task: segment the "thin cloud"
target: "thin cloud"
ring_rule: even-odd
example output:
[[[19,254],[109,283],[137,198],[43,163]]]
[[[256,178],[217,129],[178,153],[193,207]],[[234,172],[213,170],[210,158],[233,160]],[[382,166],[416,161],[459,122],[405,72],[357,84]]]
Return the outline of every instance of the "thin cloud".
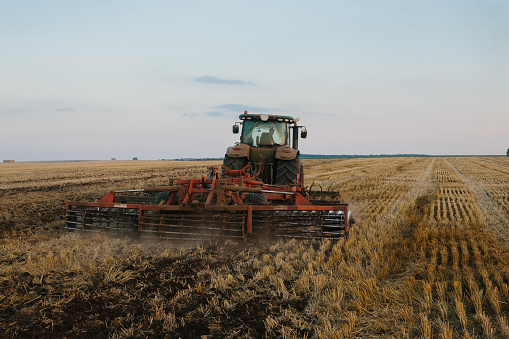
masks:
[[[73,111],[76,109],[69,107],[65,107],[61,108],[56,108],[55,111]]]
[[[211,117],[223,117],[226,115],[223,112],[219,111],[214,111],[212,112],[206,112],[206,116],[207,115]]]
[[[252,112],[261,113],[274,111],[276,109],[272,108],[258,107],[254,106],[250,106],[239,104],[226,104],[224,105],[216,106],[215,108],[221,109],[225,109],[234,112],[241,112],[245,111]]]
[[[200,77],[195,79],[196,82],[199,82],[213,84],[218,84],[239,85],[250,85],[254,86],[255,84],[251,82],[247,81],[237,80],[233,80],[223,79],[212,76],[202,76]]]
[[[45,106],[51,105],[55,105],[59,104],[57,102],[45,101],[27,100],[21,100],[22,105],[23,104],[32,105],[40,106],[41,105],[47,105]]]
[[[210,112],[198,113],[182,113],[181,115],[182,117],[191,118],[202,117],[206,116],[214,118],[219,118],[229,116],[231,116],[231,114],[225,114],[224,112],[220,111],[208,111]]]
[[[16,115],[26,113],[27,111],[26,109],[16,108],[11,108],[13,109],[0,110],[0,114],[2,112],[4,112],[9,115]]]

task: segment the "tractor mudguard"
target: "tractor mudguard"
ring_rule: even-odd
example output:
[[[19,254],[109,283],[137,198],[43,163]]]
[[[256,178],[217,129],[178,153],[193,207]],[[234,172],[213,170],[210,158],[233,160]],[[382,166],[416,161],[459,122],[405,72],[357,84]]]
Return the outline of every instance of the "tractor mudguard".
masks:
[[[250,146],[246,144],[241,144],[230,147],[228,147],[226,154],[227,156],[236,158],[241,157],[249,157],[250,150]]]
[[[292,148],[288,146],[281,146],[276,149],[275,158],[281,160],[291,160],[295,159],[298,154],[298,150]]]

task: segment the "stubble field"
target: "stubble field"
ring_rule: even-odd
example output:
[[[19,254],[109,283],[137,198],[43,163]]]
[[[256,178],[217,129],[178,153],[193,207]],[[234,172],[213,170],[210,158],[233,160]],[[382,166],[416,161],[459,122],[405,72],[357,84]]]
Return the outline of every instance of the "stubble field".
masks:
[[[201,338],[356,338],[509,338],[509,157],[407,158],[305,160],[306,185],[314,182],[341,191],[343,202],[349,203],[357,220],[348,237],[335,242],[212,243],[189,246],[166,243],[151,243],[99,234],[67,234],[62,231],[65,200],[96,200],[112,189],[140,188],[153,184],[165,184],[169,177],[201,177],[208,167],[220,162],[116,162],[0,164],[0,337],[57,337],[134,338],[138,337]]]

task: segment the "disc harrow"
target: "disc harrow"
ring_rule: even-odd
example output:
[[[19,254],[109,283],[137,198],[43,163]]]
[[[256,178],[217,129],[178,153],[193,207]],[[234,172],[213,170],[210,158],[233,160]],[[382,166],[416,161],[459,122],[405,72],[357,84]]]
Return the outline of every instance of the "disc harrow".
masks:
[[[248,166],[239,170],[222,169],[227,174],[220,177],[217,167],[211,167],[207,176],[200,179],[170,179],[169,185],[132,190],[112,191],[96,202],[68,201],[66,205],[66,230],[71,231],[96,232],[107,232],[138,235],[145,238],[151,238],[184,241],[209,241],[220,238],[245,240],[290,238],[305,239],[339,238],[347,234],[352,221],[348,204],[339,203],[337,192],[306,192],[300,185],[267,185],[254,179],[246,171]],[[168,192],[167,199],[156,203],[156,195],[161,192]],[[252,194],[264,195],[263,199],[245,199]],[[258,206],[243,201],[262,201],[267,202]]]

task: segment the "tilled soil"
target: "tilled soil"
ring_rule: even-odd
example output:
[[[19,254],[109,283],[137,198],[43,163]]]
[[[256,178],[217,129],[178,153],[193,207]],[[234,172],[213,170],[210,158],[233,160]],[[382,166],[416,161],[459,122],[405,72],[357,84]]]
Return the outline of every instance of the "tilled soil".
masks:
[[[233,285],[226,288],[199,288],[212,285],[210,272],[219,268],[233,273],[230,263],[241,260],[245,250],[244,245],[234,249],[224,245],[211,245],[206,248],[207,258],[203,259],[190,257],[186,254],[172,258],[143,257],[133,261],[129,260],[116,271],[117,277],[129,271],[128,278],[117,281],[106,281],[103,272],[88,276],[86,280],[81,282],[76,272],[51,272],[47,275],[35,276],[27,272],[12,276],[0,282],[0,294],[4,296],[22,295],[23,302],[12,304],[1,303],[0,327],[7,336],[37,337],[42,338],[67,337],[106,338],[120,329],[129,329],[132,324],[137,323],[133,337],[168,337],[197,338],[203,335],[221,337],[227,334],[246,335],[253,337],[263,337],[266,333],[264,321],[268,315],[278,316],[285,309],[291,308],[298,312],[302,311],[306,304],[305,298],[294,300],[283,300],[274,297],[270,290],[251,285],[252,294],[239,303],[230,311],[223,304],[239,300],[238,295],[246,292],[245,286]],[[157,319],[155,308],[149,301],[157,298],[162,302],[156,312],[171,314],[179,325],[170,332],[165,328],[164,319]],[[249,280],[253,277],[246,273],[244,279]],[[303,336],[309,331],[302,331]]]

